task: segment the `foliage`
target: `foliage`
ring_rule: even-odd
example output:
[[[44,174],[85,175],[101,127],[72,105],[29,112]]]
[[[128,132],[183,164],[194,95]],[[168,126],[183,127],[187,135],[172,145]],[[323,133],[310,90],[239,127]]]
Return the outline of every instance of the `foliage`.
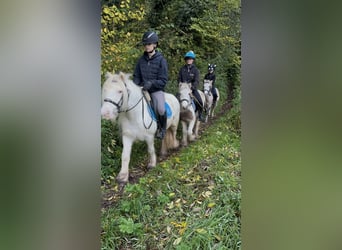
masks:
[[[160,164],[154,169],[150,171],[136,183],[127,185],[121,198],[115,207],[102,211],[102,249],[236,249],[240,249],[241,241],[240,237],[241,215],[241,164],[240,137],[230,125],[228,116],[222,116],[218,121],[204,132],[200,141],[193,143],[177,155]]]
[[[132,71],[133,59],[141,52],[135,47],[141,36],[137,31],[136,25],[143,21],[145,14],[145,10],[143,5],[135,4],[134,5],[128,0],[122,0],[119,4],[105,5],[102,6],[101,23],[101,74],[103,75],[108,71],[110,72],[119,70],[128,72]]]

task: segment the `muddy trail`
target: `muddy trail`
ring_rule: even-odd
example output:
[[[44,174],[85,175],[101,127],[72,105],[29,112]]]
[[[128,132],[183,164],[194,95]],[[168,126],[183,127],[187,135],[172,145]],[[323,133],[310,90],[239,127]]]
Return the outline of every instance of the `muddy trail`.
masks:
[[[117,202],[123,194],[123,188],[113,181],[111,184],[101,183],[102,194],[101,201],[101,209],[107,209],[111,207],[114,207]],[[211,118],[210,117],[206,123],[201,123],[199,129],[199,136],[219,118],[222,116],[227,114],[232,107],[232,102],[234,98],[234,93],[233,84],[228,84],[228,97],[226,101],[222,105],[220,109],[215,111],[215,117]],[[146,167],[147,163],[147,159],[146,162],[143,162],[139,165],[134,166],[130,166],[129,179],[129,183],[132,184],[137,183],[141,177],[142,177],[149,171]],[[180,146],[176,149],[170,150],[167,156],[161,157],[157,155],[158,159],[157,162],[160,163],[170,158],[171,157],[175,156],[182,150],[183,146]]]

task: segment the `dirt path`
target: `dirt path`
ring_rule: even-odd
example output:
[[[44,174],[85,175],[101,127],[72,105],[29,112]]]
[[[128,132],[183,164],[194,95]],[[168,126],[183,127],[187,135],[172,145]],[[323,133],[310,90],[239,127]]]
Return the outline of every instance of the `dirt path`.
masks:
[[[102,190],[101,208],[105,209],[115,206],[115,205],[122,195],[122,187],[119,187],[116,183],[115,185],[102,183],[101,185],[104,190]],[[228,97],[225,103],[221,107],[221,109],[216,112],[214,118],[208,119],[208,123],[201,123],[199,130],[199,136],[220,117],[228,113],[232,106],[233,92],[232,85],[228,85]],[[143,177],[148,171],[143,165],[141,166],[134,166],[130,167],[129,180],[129,184],[137,183],[141,177]],[[180,147],[169,152],[169,154],[165,157],[158,157],[158,163],[165,161],[171,157],[177,155],[181,151],[183,147],[181,145]]]

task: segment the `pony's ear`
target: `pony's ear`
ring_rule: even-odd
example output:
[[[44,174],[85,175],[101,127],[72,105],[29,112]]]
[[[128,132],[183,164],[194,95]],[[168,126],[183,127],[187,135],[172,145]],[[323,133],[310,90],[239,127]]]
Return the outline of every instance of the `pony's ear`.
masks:
[[[109,72],[108,71],[105,75],[106,80],[107,79],[113,75]]]
[[[214,65],[214,68],[216,68],[216,65]]]
[[[120,74],[120,78],[124,81],[125,81],[125,74],[124,73],[120,71],[119,76]]]
[[[210,66],[209,62],[208,65],[209,66]]]

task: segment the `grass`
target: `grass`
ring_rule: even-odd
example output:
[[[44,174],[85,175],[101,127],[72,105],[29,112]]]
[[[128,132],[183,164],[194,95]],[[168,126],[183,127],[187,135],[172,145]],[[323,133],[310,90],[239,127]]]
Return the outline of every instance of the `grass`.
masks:
[[[228,114],[218,119],[212,126],[205,130],[199,140],[185,148],[178,154],[159,164],[154,169],[150,171],[135,184],[127,184],[120,200],[111,208],[102,210],[102,230],[101,239],[103,249],[240,249],[241,242],[240,235],[240,228],[241,172],[240,137],[230,124]]]

